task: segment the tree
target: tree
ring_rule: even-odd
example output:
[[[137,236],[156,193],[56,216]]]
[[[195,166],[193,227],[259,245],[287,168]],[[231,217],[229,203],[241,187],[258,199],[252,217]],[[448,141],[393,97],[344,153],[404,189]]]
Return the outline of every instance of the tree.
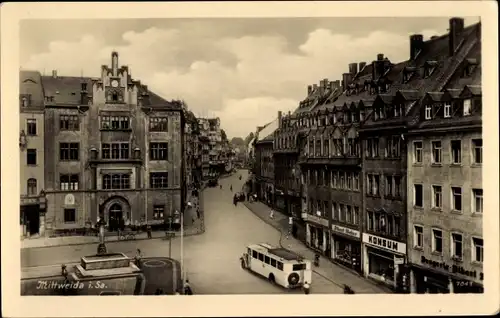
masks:
[[[252,131],[245,139],[245,146],[247,146],[248,148],[250,141],[254,138],[254,134]]]
[[[239,137],[233,137],[231,140],[231,144],[234,146],[241,147],[245,147],[245,140],[244,142],[243,138]]]

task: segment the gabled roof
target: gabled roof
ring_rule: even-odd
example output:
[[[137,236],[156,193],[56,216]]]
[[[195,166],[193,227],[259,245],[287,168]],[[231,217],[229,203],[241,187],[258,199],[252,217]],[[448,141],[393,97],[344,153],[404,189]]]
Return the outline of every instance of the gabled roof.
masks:
[[[279,120],[277,117],[276,119],[269,123],[258,133],[257,142],[262,141],[266,141],[273,140],[274,138],[274,132],[279,126]]]
[[[36,71],[31,71],[25,70],[27,71],[22,70],[19,75],[20,89],[20,95],[30,95],[31,107],[44,107],[44,95],[40,72]]]

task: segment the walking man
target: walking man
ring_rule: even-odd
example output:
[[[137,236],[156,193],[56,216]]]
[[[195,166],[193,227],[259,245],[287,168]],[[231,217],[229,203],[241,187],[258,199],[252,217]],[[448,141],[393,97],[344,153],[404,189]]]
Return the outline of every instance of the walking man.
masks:
[[[269,217],[271,218],[269,219],[274,219],[274,211],[275,210],[271,209]]]

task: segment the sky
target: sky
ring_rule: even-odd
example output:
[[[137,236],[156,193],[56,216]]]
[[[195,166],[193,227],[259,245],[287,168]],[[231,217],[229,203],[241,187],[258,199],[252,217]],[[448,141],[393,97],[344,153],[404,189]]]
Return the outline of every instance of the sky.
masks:
[[[338,18],[250,18],[150,19],[64,20],[23,20],[20,26],[20,59],[21,69],[36,70],[48,75],[55,69],[59,75],[99,77],[101,64],[111,65],[111,51],[119,52],[119,65],[128,65],[133,78],[147,85],[152,91],[166,99],[184,99],[191,110],[199,117],[219,117],[223,128],[229,137],[245,137],[259,126],[269,123],[276,118],[278,111],[294,111],[307,92],[307,85],[318,83],[321,79],[340,80],[342,73],[347,72],[349,63],[370,62],[381,52],[394,63],[409,59],[409,35],[414,34],[424,34],[424,40],[447,32],[449,17],[435,18]],[[465,18],[466,25],[478,22],[479,18]]]

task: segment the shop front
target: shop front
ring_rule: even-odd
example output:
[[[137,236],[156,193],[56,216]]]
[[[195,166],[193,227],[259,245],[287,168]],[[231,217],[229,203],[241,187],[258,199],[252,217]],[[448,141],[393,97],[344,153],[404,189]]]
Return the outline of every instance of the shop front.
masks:
[[[331,239],[331,258],[336,262],[360,272],[362,271],[361,264],[361,236],[360,231],[349,228],[333,224],[331,227],[332,232]]]
[[[366,277],[368,277],[383,283],[392,288],[396,289],[399,275],[406,262],[406,245],[405,243],[392,240],[367,233],[363,233],[362,237],[363,261],[363,271]]]
[[[447,262],[433,260],[427,257],[422,255],[416,264],[411,263],[410,282],[412,293],[428,294],[447,293],[484,293],[483,285],[484,273],[480,270],[472,268],[466,268],[460,265],[454,264],[455,262],[451,261]]]
[[[327,219],[313,215],[304,213],[303,212],[302,217],[306,223],[306,245],[326,256],[330,257],[331,246],[329,230],[328,228],[329,222]]]
[[[275,208],[281,212],[286,213],[287,213],[287,209],[285,193],[284,191],[278,188],[275,188]]]
[[[45,230],[46,200],[45,193],[41,191],[40,195],[36,197],[21,197],[20,204],[20,223],[21,237],[29,237],[38,235],[42,236],[45,234]]]

